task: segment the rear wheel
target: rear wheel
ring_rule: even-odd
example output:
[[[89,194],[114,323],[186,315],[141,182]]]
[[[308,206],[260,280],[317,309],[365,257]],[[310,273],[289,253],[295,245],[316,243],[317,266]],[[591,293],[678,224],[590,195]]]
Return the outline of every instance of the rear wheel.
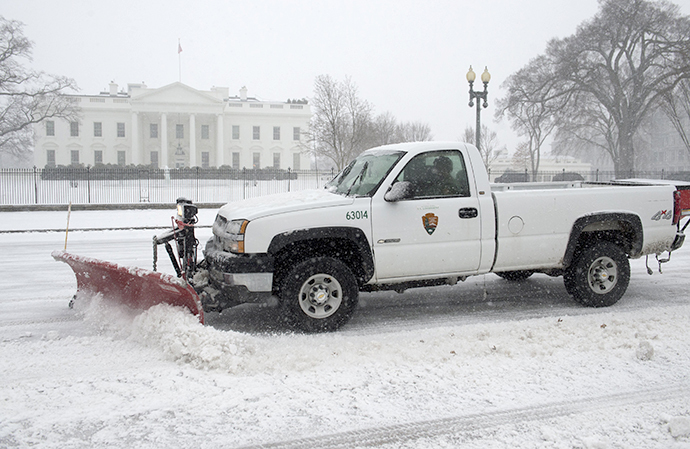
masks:
[[[586,306],[595,307],[603,307],[613,305],[620,299],[627,289],[629,283],[630,269],[628,258],[622,249],[614,243],[604,241],[598,242],[583,250],[570,267],[567,268],[564,274],[564,283],[567,291],[574,296],[575,300]]]
[[[298,264],[288,271],[283,280],[281,291],[281,308],[284,316],[292,327],[308,332],[323,332],[336,330],[349,320],[357,304],[358,298],[358,288],[356,280],[349,268],[339,260],[331,257],[314,257]]]

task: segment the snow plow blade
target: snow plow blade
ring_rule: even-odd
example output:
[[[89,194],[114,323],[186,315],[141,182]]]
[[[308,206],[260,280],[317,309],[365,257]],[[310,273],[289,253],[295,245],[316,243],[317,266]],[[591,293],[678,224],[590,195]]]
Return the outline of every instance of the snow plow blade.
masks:
[[[147,309],[155,305],[163,303],[187,308],[190,312],[198,317],[200,322],[204,325],[204,312],[199,298],[194,288],[182,279],[166,274],[135,267],[126,267],[97,259],[70,254],[62,251],[54,251],[51,255],[55,260],[67,263],[74,271],[77,281],[77,292],[89,295],[102,294],[103,296],[137,309]]]

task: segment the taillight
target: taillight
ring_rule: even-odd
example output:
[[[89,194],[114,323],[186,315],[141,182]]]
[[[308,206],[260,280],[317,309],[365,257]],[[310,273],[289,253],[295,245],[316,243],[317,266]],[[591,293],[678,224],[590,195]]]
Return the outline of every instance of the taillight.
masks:
[[[673,225],[678,224],[682,218],[690,216],[690,189],[679,189],[674,192],[674,210]]]

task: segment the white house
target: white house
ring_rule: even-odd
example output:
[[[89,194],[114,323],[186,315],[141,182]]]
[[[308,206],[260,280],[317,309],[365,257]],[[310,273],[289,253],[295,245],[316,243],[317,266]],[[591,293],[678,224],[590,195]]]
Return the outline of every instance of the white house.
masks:
[[[144,84],[129,84],[126,92],[118,89],[118,85],[111,82],[109,91],[94,95],[72,95],[81,110],[80,121],[48,120],[35,125],[35,166],[77,165],[94,166],[98,164],[137,165],[149,165],[155,167],[211,167],[230,166],[237,169],[250,168],[310,169],[310,159],[303,142],[311,117],[310,107],[305,100],[263,101],[247,96],[247,90],[244,86],[237,96],[230,97],[227,87],[214,87],[207,91],[198,90],[178,82],[159,88],[149,88]]]

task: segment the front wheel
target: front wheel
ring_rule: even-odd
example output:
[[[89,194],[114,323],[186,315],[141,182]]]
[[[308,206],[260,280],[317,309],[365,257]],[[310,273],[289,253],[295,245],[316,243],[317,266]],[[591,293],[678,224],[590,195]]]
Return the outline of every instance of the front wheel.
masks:
[[[281,308],[284,316],[292,327],[308,332],[323,332],[336,330],[349,320],[357,304],[358,298],[358,286],[355,278],[351,271],[345,264],[338,260],[330,257],[315,257],[302,262],[293,267],[284,277],[281,292]]]
[[[601,241],[583,250],[571,266],[567,268],[564,274],[564,283],[568,292],[574,296],[575,300],[586,306],[595,307],[603,307],[613,305],[620,299],[627,289],[630,276],[630,268],[627,256],[619,246],[611,242]]]

